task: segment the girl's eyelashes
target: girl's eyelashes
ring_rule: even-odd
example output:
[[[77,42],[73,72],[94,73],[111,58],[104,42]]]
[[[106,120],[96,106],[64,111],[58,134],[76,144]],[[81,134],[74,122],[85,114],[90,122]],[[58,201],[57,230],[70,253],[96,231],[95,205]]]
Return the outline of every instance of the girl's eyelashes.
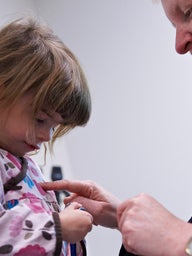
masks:
[[[46,124],[46,119],[37,118],[35,119],[37,124],[40,125],[44,125],[49,126],[49,129],[54,133],[58,126],[59,125],[55,126],[50,127],[52,126],[47,124],[49,123],[47,122]]]
[[[36,118],[36,121],[38,124],[42,124],[46,121],[44,119]]]
[[[52,128],[52,131],[55,132],[59,126],[59,124],[56,124],[58,125],[54,125]]]
[[[48,129],[52,131],[53,132],[55,132],[56,131],[58,126],[60,125],[59,120],[50,115],[44,111],[40,111],[36,114],[35,119],[36,125],[47,128]]]
[[[184,13],[185,20],[187,20],[192,19],[192,8],[189,9],[185,12]]]
[[[41,111],[39,111],[36,115],[35,119],[38,124],[43,124],[48,121],[48,117],[45,112]]]

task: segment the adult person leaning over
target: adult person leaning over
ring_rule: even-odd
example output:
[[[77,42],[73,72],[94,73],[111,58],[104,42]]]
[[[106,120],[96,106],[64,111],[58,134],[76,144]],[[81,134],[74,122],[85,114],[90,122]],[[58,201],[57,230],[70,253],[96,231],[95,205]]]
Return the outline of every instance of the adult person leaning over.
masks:
[[[43,185],[43,189],[66,189],[77,194],[65,199],[66,204],[67,203],[74,200],[79,202],[94,216],[94,224],[112,228],[118,228],[122,235],[123,246],[131,253],[127,253],[122,247],[120,254],[121,256],[130,255],[155,256],[181,256],[192,255],[192,225],[183,221],[175,216],[165,208],[151,196],[145,194],[141,194],[122,203],[112,195],[96,184],[77,181],[59,181],[55,183],[48,183]],[[162,0],[161,2],[167,17],[176,29],[176,41],[175,46],[176,50],[179,54],[192,53],[192,0]]]

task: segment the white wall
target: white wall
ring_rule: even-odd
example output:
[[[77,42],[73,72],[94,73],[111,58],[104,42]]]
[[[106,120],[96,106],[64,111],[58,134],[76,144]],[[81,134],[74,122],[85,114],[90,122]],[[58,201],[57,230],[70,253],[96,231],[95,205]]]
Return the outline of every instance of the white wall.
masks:
[[[33,0],[15,0],[17,1],[11,0],[0,0],[0,25],[1,25],[11,20],[20,16],[20,15],[28,13],[29,14],[33,14],[35,13],[34,8],[35,7],[34,4]]]
[[[15,2],[22,4],[22,10],[29,8],[27,4],[34,3],[38,15],[45,19],[76,54],[79,58],[87,75],[92,95],[93,105],[92,116],[88,125],[84,128],[78,128],[65,137],[62,144],[57,147],[57,159],[63,166],[66,171],[66,177],[70,171],[70,177],[82,179],[93,179],[121,198],[122,200],[143,191],[152,194],[177,216],[187,220],[192,212],[189,196],[192,192],[191,185],[192,153],[192,86],[190,82],[191,62],[191,56],[180,56],[175,53],[174,46],[174,30],[165,17],[160,4],[154,4],[149,0],[107,0],[103,1],[93,0],[65,0],[13,1],[2,1],[6,7],[5,11],[0,10],[1,18],[6,12],[21,8]],[[102,255],[117,256],[120,243],[120,236],[118,232],[101,228],[96,228],[88,235],[89,251],[91,256]]]

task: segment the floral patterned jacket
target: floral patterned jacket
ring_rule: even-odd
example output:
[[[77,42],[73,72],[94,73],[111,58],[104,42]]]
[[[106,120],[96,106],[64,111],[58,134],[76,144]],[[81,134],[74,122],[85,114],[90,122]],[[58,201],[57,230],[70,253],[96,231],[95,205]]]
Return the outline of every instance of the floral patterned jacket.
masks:
[[[41,171],[37,165],[28,157],[21,158],[21,161],[11,154],[4,150],[0,149],[0,235],[0,255],[7,256],[39,256],[76,256],[76,249],[74,252],[74,246],[62,241],[61,228],[58,214],[59,208],[53,191],[45,192],[38,183],[44,181]],[[77,256],[86,255],[81,253]]]

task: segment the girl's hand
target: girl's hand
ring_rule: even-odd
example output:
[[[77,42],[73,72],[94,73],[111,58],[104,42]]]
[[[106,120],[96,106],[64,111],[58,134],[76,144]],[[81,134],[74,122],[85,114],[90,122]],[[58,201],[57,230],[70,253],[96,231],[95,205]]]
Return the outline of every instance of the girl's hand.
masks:
[[[87,234],[87,233],[91,231],[92,227],[92,223],[93,219],[91,215],[87,211],[83,210],[81,210],[82,205],[74,202],[67,206],[63,211],[59,213],[62,230],[62,236],[63,240],[68,242],[73,243],[77,242],[83,239]]]

